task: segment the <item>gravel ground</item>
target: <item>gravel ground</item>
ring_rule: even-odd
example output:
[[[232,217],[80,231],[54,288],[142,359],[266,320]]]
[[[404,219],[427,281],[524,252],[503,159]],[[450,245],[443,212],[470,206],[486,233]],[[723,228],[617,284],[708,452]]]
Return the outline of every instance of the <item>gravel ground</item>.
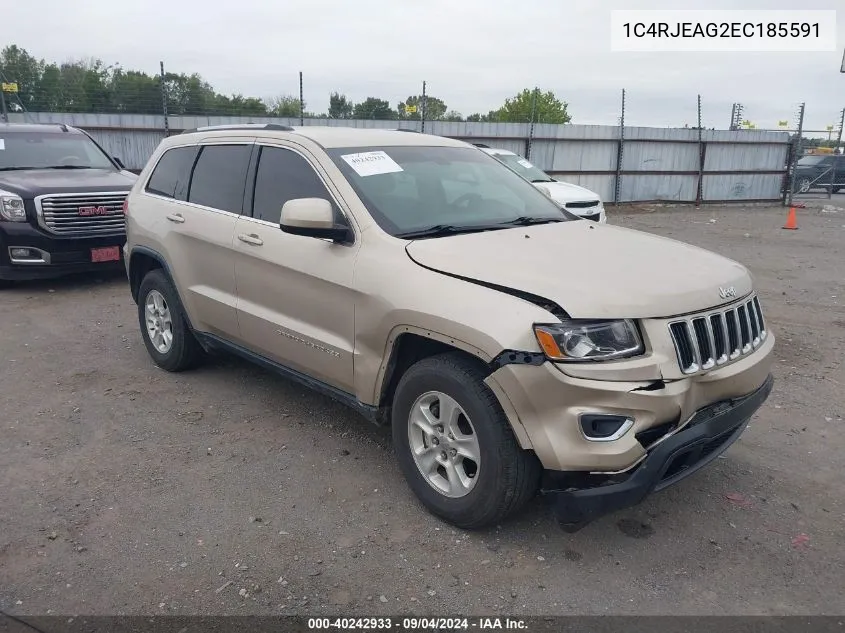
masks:
[[[461,614],[845,614],[841,572],[845,565],[845,421],[845,289],[845,207],[799,209],[799,231],[782,231],[783,208],[646,208],[611,211],[611,222],[691,242],[742,261],[753,270],[768,322],[777,334],[775,390],[738,443],[706,469],[630,510],[606,517],[573,536],[560,531],[539,499],[519,517],[491,530],[471,533],[453,529],[426,513],[411,495],[393,460],[388,435],[331,401],[238,360],[220,358],[191,373],[172,375],[154,368],[140,339],[134,307],[123,278],[80,278],[22,285],[0,292],[0,394],[0,609],[12,614]]]

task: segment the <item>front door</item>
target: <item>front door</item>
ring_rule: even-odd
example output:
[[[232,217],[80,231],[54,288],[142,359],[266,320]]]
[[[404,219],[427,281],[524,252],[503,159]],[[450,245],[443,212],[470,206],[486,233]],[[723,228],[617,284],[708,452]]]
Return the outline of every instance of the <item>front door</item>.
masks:
[[[354,314],[355,294],[352,289],[354,265],[359,243],[339,244],[327,240],[284,233],[280,227],[281,208],[287,200],[302,198],[325,198],[334,205],[339,222],[347,222],[336,199],[329,191],[322,178],[304,155],[286,146],[256,146],[259,151],[254,186],[251,203],[235,226],[237,309],[241,340],[255,353],[348,393],[353,393]]]

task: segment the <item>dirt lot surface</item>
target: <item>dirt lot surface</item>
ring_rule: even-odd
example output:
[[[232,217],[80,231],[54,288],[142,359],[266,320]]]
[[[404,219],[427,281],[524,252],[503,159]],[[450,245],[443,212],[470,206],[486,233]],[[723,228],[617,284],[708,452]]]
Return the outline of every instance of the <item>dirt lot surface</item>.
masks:
[[[539,499],[523,515],[494,529],[471,533],[454,530],[426,513],[411,495],[394,462],[388,435],[329,400],[240,361],[222,358],[190,373],[171,375],[153,367],[140,338],[134,305],[122,277],[27,284],[0,292],[0,439],[0,609],[12,614],[249,613],[424,614],[845,614],[842,572],[845,567],[845,288],[845,210],[800,209],[798,231],[782,231],[783,208],[665,208],[610,212],[611,222],[691,242],[742,261],[754,272],[766,317],[777,335],[775,390],[738,443],[706,469],[633,509],[606,517],[573,536],[560,531]]]

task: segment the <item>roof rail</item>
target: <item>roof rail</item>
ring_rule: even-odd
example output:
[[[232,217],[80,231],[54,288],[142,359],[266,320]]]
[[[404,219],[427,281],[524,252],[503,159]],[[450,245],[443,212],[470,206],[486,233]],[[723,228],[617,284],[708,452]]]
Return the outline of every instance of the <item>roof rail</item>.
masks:
[[[290,132],[295,131],[292,127],[284,125],[272,123],[243,123],[241,124],[228,124],[197,127],[198,128],[183,130],[183,134],[187,133],[211,131],[249,129],[258,129],[274,131],[286,131]]]
[[[472,143],[472,145],[473,145],[480,148],[485,148],[489,149],[490,148],[489,145],[488,145],[481,143]]]

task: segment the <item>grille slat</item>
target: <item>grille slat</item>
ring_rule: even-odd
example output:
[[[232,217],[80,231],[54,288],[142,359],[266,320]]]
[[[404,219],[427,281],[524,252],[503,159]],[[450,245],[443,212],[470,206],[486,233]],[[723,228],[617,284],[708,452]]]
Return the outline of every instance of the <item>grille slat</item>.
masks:
[[[669,324],[670,333],[682,371],[686,374],[696,373],[734,360],[756,349],[766,337],[765,325],[759,300],[756,296],[744,303],[721,311],[692,316]]]
[[[125,229],[125,218],[123,212],[123,203],[128,193],[114,192],[66,195],[48,195],[36,200],[39,213],[39,222],[44,229],[54,234],[78,237],[122,233]],[[98,208],[93,214],[79,213],[86,207]]]
[[[728,355],[728,347],[725,320],[724,313],[710,316],[710,324],[713,335],[713,339],[716,358],[716,363],[721,364],[727,361]]]

